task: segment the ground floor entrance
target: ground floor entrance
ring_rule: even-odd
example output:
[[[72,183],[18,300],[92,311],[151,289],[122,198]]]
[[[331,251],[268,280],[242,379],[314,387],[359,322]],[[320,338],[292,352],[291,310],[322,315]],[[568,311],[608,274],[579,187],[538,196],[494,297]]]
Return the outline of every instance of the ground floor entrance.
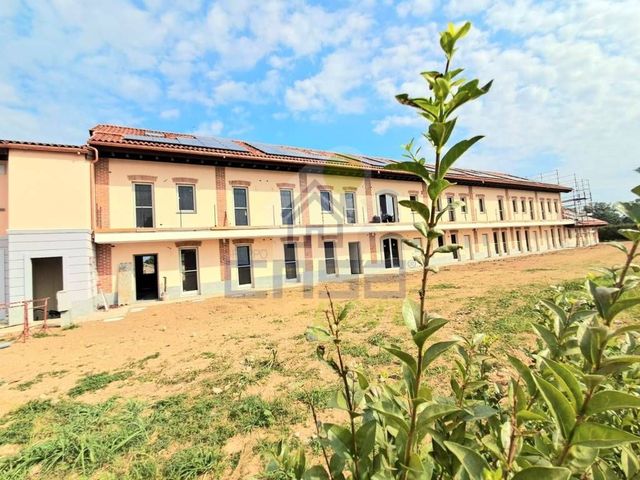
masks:
[[[158,300],[158,275],[157,254],[134,255],[135,271],[135,284],[136,300]]]

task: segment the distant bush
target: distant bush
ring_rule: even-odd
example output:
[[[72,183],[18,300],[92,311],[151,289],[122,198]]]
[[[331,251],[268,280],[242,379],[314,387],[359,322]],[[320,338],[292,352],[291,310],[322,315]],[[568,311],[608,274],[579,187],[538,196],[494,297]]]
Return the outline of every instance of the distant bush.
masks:
[[[626,240],[624,236],[620,233],[619,233],[621,229],[630,229],[635,228],[635,224],[629,223],[630,224],[609,225],[598,228],[599,240],[604,242],[611,241]]]

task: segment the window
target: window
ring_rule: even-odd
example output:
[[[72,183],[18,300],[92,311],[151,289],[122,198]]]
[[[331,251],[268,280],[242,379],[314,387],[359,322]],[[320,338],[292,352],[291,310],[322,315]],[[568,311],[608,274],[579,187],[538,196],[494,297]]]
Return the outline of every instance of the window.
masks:
[[[135,200],[136,226],[138,228],[153,228],[154,224],[153,217],[153,199],[152,184],[134,184]]]
[[[448,214],[449,221],[455,222],[456,218],[456,214],[454,206],[454,200],[453,196],[447,196],[447,200]]]
[[[332,212],[332,199],[331,192],[326,190],[322,190],[324,191],[320,191],[321,206],[321,210],[323,213]]]
[[[507,238],[505,230],[501,233],[503,250],[504,252],[508,252],[507,242]]]
[[[384,260],[385,268],[396,268],[400,266],[399,258],[399,254],[398,241],[396,238],[387,238],[383,240],[383,248]]]
[[[485,213],[485,201],[484,197],[479,197],[478,199],[479,209],[480,213]]]
[[[499,243],[498,233],[494,231],[493,234],[493,240],[495,253],[499,255],[500,254],[500,250]]]
[[[518,251],[522,252],[521,238],[520,231],[516,230],[515,234],[516,236],[516,242]]]
[[[461,205],[461,213],[466,214],[467,212],[467,198],[463,196],[460,197]]]
[[[250,247],[247,245],[241,245],[236,247],[237,260],[238,280],[239,285],[248,285],[252,283],[252,275],[251,256]]]
[[[353,192],[345,192],[345,222],[351,224],[356,224],[356,214],[355,193]]]
[[[297,265],[296,258],[295,243],[284,243],[284,255],[285,279],[297,279]]]
[[[457,234],[455,233],[451,233],[451,244],[457,244]],[[454,259],[459,259],[459,250],[454,250],[452,253]]]
[[[234,205],[235,217],[235,225],[240,226],[245,226],[249,225],[248,211],[247,192],[247,188],[233,188]]]
[[[395,196],[391,194],[380,194],[378,198],[379,198],[379,204],[381,221],[384,223],[393,222],[397,222],[398,220],[396,214]]]
[[[531,220],[533,220],[535,219],[535,215],[534,206],[533,200],[529,200],[529,211]]]
[[[527,251],[531,251],[530,241],[529,236],[529,231],[525,230],[524,233],[526,249]]]
[[[182,286],[182,290],[184,293],[197,292],[199,288],[198,285],[198,271],[197,250],[193,248],[180,250],[181,262]]]
[[[445,236],[441,235],[437,237],[438,248],[444,246],[444,237]]]
[[[554,200],[554,211],[556,214],[559,213],[558,206],[558,201],[556,200]]]
[[[502,198],[498,198],[498,208],[499,220],[504,220],[504,203]]]
[[[412,201],[417,201],[417,196],[413,194],[411,195],[409,195],[409,200]],[[411,211],[412,219],[415,223],[415,211],[412,209]]]
[[[293,225],[294,223],[293,191],[291,190],[280,190],[281,208],[281,216],[283,225]]]
[[[325,241],[324,244],[325,265],[326,275],[335,275],[336,273],[335,243],[332,241]]]
[[[540,203],[542,219],[545,220],[546,220],[546,215],[545,211],[544,202],[545,201],[541,200]]]
[[[551,204],[551,200],[547,200],[547,208],[549,213],[553,212],[552,211]]]
[[[351,274],[362,274],[362,266],[360,250],[360,242],[349,242],[348,247],[349,251],[349,255],[350,267]]]
[[[516,198],[513,198],[512,201],[513,212],[516,213],[518,213],[518,203]]]
[[[524,215],[526,212],[526,203],[525,199],[521,199],[521,211]]]
[[[195,213],[195,189],[194,185],[177,185],[178,202],[179,212],[182,213]]]

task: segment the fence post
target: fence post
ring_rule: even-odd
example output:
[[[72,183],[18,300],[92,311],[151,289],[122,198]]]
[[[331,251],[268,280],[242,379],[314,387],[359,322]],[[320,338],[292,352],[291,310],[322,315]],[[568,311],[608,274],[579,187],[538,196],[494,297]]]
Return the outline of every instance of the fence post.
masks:
[[[24,301],[23,304],[23,312],[24,316],[23,321],[23,342],[24,344],[29,336],[29,316],[28,301]]]

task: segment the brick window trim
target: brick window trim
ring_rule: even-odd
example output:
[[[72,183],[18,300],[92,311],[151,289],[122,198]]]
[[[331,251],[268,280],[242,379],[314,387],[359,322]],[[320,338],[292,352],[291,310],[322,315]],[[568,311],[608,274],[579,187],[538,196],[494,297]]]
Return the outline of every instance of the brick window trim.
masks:
[[[344,192],[355,192],[359,189],[357,187],[351,186],[344,186],[343,189]]]
[[[278,183],[276,184],[279,189],[293,189],[297,186],[295,184],[291,183]]]
[[[282,243],[296,243],[300,241],[300,238],[296,236],[297,237],[281,237],[280,239]]]
[[[232,239],[232,243],[235,245],[240,244],[252,244],[254,243],[254,239]]]
[[[252,184],[251,183],[250,181],[242,180],[230,180],[229,183],[232,186],[244,187],[248,187]]]
[[[334,187],[330,185],[318,185],[317,188],[318,190],[323,191],[333,191]]]
[[[197,184],[199,179],[195,178],[183,177],[174,177],[173,176],[172,181],[177,184]]]
[[[420,192],[416,190],[409,190],[408,193],[409,195],[413,195],[418,196]]]
[[[178,241],[174,243],[177,248],[186,247],[199,247],[202,245],[202,241]]]
[[[157,176],[141,175],[128,175],[128,177],[129,181],[134,182],[141,182],[154,183],[156,182],[158,177]]]

